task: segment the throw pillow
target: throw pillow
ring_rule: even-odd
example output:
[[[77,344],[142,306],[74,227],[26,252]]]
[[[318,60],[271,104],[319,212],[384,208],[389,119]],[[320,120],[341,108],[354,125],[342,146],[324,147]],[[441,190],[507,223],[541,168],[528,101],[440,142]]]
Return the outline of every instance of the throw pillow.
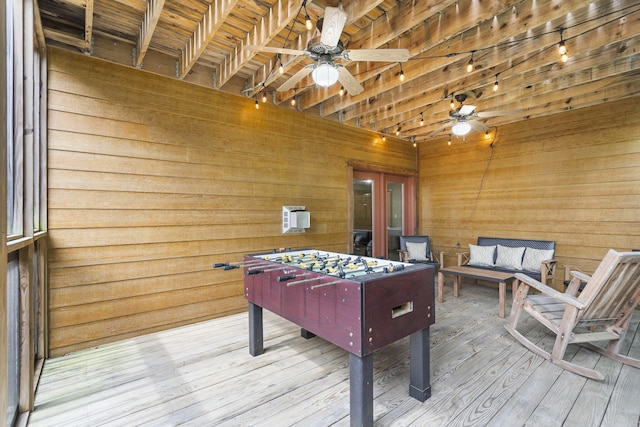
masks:
[[[468,265],[475,265],[494,266],[494,255],[496,247],[495,245],[489,246],[480,246],[469,244],[470,257]]]
[[[423,261],[427,261],[426,252],[426,242],[406,242],[406,245],[408,253],[408,257],[410,260]]]
[[[553,259],[554,254],[554,250],[542,250],[530,248],[526,248],[522,265],[522,269],[528,271],[541,272],[542,261],[550,260]]]
[[[518,247],[514,248],[510,247],[506,247],[498,244],[497,247],[497,251],[496,266],[499,267],[516,270],[522,270],[522,265],[523,255],[525,251],[525,247]]]

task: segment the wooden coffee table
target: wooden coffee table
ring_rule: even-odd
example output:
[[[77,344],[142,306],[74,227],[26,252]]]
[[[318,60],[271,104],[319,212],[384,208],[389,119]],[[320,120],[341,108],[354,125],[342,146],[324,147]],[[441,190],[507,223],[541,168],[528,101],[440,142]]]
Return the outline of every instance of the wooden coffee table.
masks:
[[[470,278],[498,283],[499,287],[499,318],[505,318],[506,294],[506,281],[512,281],[512,290],[517,288],[519,282],[512,273],[507,273],[466,266],[453,266],[451,267],[441,268],[438,272],[437,302],[442,303],[444,299],[443,295],[444,283],[444,274],[454,275],[454,296],[458,297],[460,293],[460,289],[461,277],[465,277]]]

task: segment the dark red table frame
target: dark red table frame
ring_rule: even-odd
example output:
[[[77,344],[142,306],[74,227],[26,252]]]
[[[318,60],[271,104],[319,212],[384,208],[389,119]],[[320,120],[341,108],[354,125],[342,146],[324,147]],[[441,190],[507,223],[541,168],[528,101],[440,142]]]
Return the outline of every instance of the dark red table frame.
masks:
[[[350,418],[352,426],[373,426],[373,352],[403,337],[410,336],[410,376],[409,395],[423,402],[431,396],[429,362],[429,326],[435,322],[434,291],[434,268],[427,265],[409,265],[400,271],[388,273],[373,273],[349,279],[341,279],[275,263],[268,262],[261,265],[259,274],[247,274],[253,267],[245,267],[245,297],[248,301],[250,354],[256,356],[264,353],[262,309],[266,309],[300,326],[303,330],[320,337],[348,351],[350,370]],[[317,279],[290,286],[277,278],[285,275],[296,275],[300,280]],[[255,262],[257,256],[247,255],[245,262]]]

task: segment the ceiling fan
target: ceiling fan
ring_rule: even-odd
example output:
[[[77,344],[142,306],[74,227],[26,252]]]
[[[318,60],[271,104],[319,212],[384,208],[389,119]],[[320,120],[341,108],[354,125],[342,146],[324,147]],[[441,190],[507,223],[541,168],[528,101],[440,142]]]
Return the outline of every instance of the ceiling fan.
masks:
[[[349,94],[354,95],[361,93],[364,89],[352,74],[340,63],[335,63],[334,60],[356,61],[405,62],[411,57],[408,49],[361,49],[345,50],[342,42],[339,40],[347,19],[347,15],[340,2],[339,7],[326,7],[324,17],[319,19],[316,25],[316,32],[305,50],[246,45],[245,49],[272,53],[305,56],[313,60],[313,64],[307,65],[292,76],[276,90],[285,91],[293,89],[295,85],[310,73],[315,83],[320,86],[328,87],[339,81]]]
[[[434,137],[444,129],[450,127],[453,134],[457,136],[463,136],[467,134],[472,130],[482,132],[488,131],[490,127],[475,119],[480,118],[484,118],[515,115],[520,113],[520,110],[500,110],[481,112],[475,112],[476,106],[463,104],[467,97],[466,93],[455,94],[454,98],[461,104],[457,109],[449,111],[449,115],[451,119],[445,124],[430,133],[427,137]]]

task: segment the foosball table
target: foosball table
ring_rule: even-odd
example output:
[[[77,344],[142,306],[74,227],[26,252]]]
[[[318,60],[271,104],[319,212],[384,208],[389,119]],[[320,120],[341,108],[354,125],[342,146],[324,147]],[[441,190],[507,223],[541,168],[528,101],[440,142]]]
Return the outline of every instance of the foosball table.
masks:
[[[244,293],[248,302],[250,355],[257,356],[264,353],[262,311],[263,307],[300,326],[303,337],[309,338],[317,335],[349,352],[350,378],[350,420],[352,426],[373,426],[373,352],[403,337],[410,336],[410,376],[409,395],[423,402],[431,396],[429,362],[429,326],[435,322],[434,291],[434,268],[428,265],[413,264],[307,249],[265,254],[246,255],[243,262],[215,264],[215,267],[227,269],[244,268]]]

